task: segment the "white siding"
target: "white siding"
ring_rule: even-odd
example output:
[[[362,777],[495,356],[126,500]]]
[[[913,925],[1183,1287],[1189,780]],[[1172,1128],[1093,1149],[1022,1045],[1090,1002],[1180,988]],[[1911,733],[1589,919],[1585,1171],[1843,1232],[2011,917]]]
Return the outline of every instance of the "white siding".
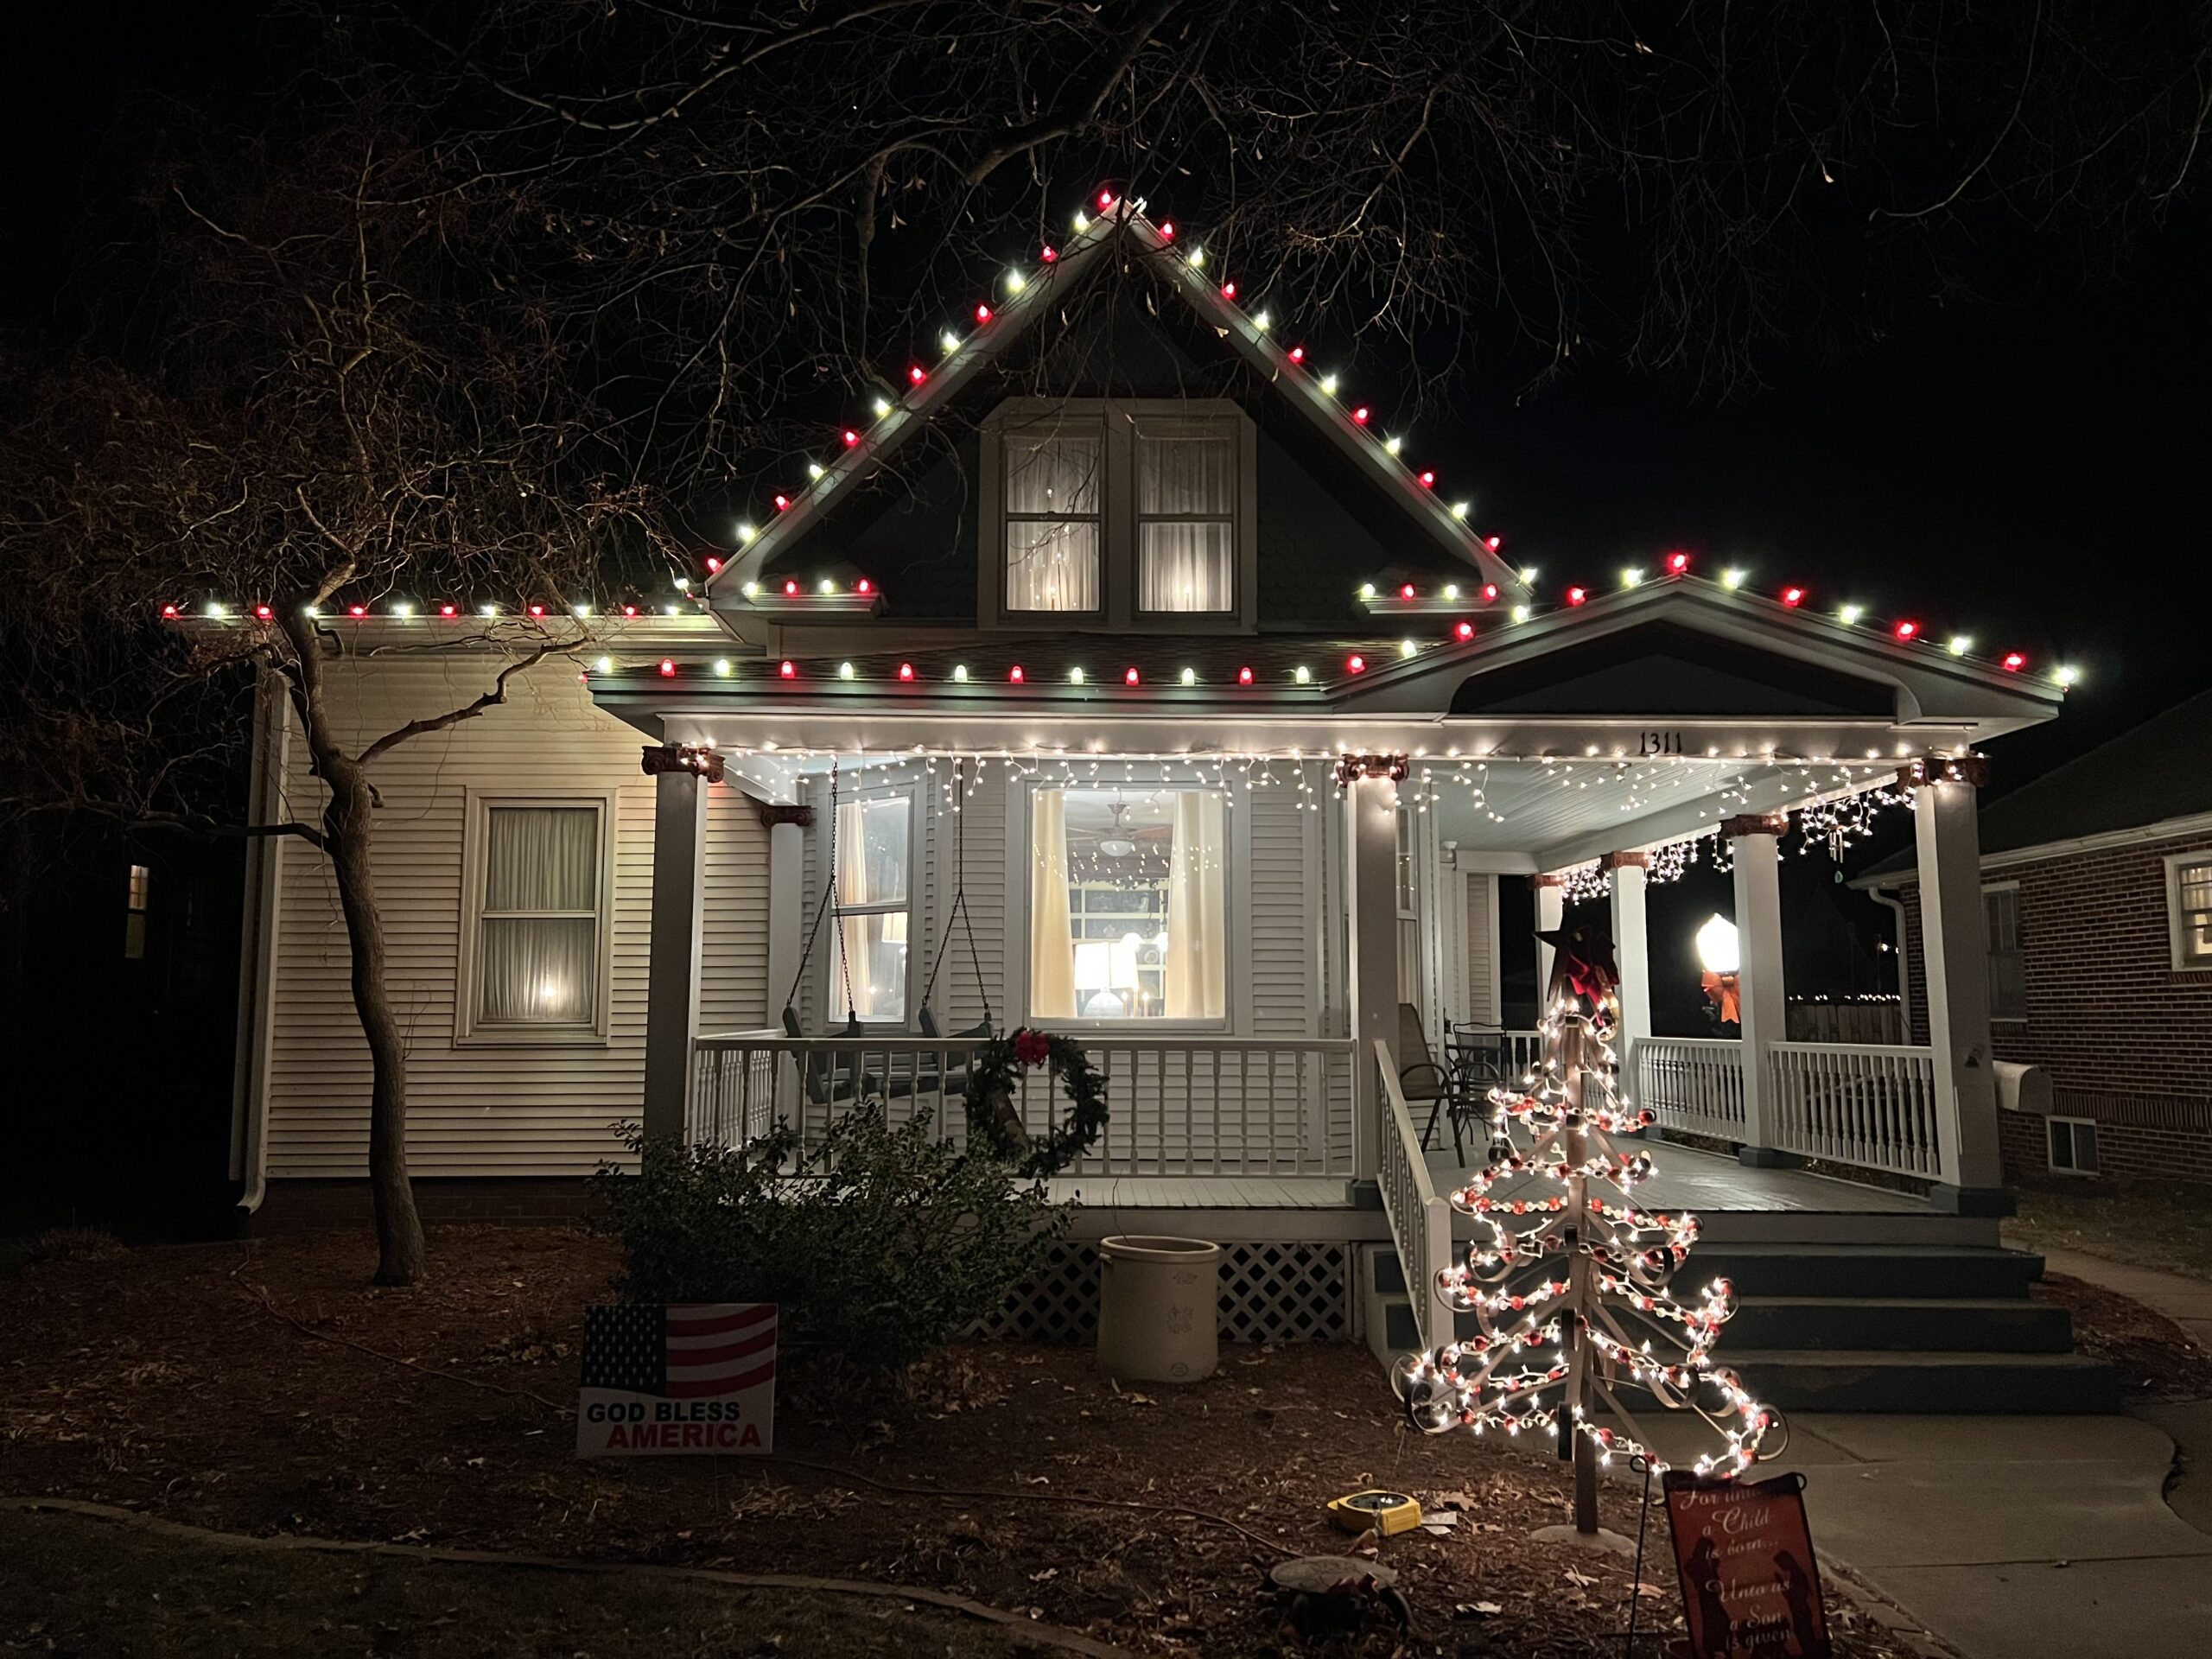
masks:
[[[507,705],[394,748],[371,767],[382,798],[374,849],[376,883],[389,954],[387,986],[409,1045],[410,1147],[413,1172],[423,1176],[582,1174],[614,1149],[609,1125],[640,1113],[654,793],[639,765],[640,734],[593,707],[568,663],[550,662],[515,678]],[[467,791],[531,794],[614,791],[609,1033],[604,1044],[455,1045],[460,938],[467,909],[461,888]],[[351,1001],[346,940],[327,863],[302,845],[287,849],[281,878],[268,1107],[268,1172],[272,1179],[355,1176],[365,1172],[368,1060]],[[702,1001],[714,1015],[756,1024],[765,974],[765,936],[757,918],[765,882],[765,831],[730,790],[717,786],[709,810],[708,964]],[[332,691],[349,735],[364,741],[410,718],[455,708],[486,690],[495,664],[459,656],[435,660],[332,665]],[[319,817],[323,791],[307,772],[303,744],[293,743],[286,787],[288,813],[311,822]]]
[[[724,784],[709,789],[702,925],[699,1029],[703,1033],[761,1028],[779,1018],[783,988],[767,985],[768,834],[751,798]]]

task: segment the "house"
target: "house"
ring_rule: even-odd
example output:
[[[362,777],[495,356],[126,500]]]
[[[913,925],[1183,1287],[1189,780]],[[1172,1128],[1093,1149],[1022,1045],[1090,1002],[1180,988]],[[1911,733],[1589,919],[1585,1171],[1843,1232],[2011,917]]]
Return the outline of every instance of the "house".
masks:
[[[2026,1094],[1999,1119],[2007,1178],[2158,1178],[2212,1182],[2212,691],[2196,696],[2001,798],[1983,815],[1980,867],[1993,1053],[2002,1061],[2040,1067],[2050,1088]],[[1869,869],[1854,882],[1896,907],[1908,1024],[1913,1040],[1925,1040],[1929,974],[1916,903],[1921,873],[1908,855]]]
[[[1034,1022],[1080,1037],[1109,1080],[1106,1137],[1059,1185],[1082,1198],[1077,1244],[1112,1230],[1196,1232],[1229,1245],[1225,1319],[1245,1333],[1350,1332],[1357,1252],[1393,1248],[1414,1287],[1451,1236],[1432,1139],[1402,1098],[1402,1003],[1435,1046],[1450,1021],[1497,1025],[1499,884],[1535,882],[1540,918],[1555,925],[1568,888],[1610,887],[1636,1090],[1669,1128],[1741,1144],[1753,1165],[1810,1156],[1915,1177],[1931,1194],[1875,1206],[1990,1250],[2000,1183],[1980,950],[1975,806],[1981,744],[2056,714],[2063,686],[2018,657],[1991,661],[1674,554],[1600,586],[1516,568],[1385,410],[1166,224],[1107,194],[1063,243],[994,288],[744,526],[677,598],[569,613],[573,595],[499,596],[494,618],[379,603],[333,620],[330,672],[367,730],[465,701],[516,639],[578,643],[519,677],[511,702],[379,759],[379,859],[392,988],[410,1034],[410,1159],[426,1213],[518,1213],[570,1206],[624,1118],[693,1137],[736,1141],[780,1118],[816,1135],[861,1084],[901,1111],[943,1106],[978,1028]],[[366,1075],[329,880],[311,850],[268,838],[254,845],[237,1175],[264,1219],[359,1208]],[[1776,858],[1783,835],[1908,792],[1917,801],[1930,959],[1949,962],[1921,1046],[1786,1042]],[[1651,1038],[1643,894],[1696,850],[1732,860],[1744,952],[1739,1042]],[[262,720],[258,811],[310,812],[317,790],[276,703]],[[1043,1329],[1082,1299],[1081,1258],[1029,1310]],[[1020,1106],[1040,1127],[1060,1103],[1034,1072]],[[1528,1035],[1491,1044],[1508,1068]]]

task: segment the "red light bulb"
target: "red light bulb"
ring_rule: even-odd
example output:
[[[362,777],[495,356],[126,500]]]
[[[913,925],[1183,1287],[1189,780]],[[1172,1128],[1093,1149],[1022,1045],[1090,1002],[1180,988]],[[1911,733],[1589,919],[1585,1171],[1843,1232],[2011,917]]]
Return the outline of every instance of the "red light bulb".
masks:
[[[1456,638],[1463,643],[1474,638],[1475,630],[1471,622],[1462,620],[1457,624],[1454,631]]]
[[[180,613],[179,607],[174,604],[168,604],[162,607],[162,614],[165,618],[173,619],[177,617]]]
[[[1125,669],[1124,679],[1125,684],[1134,687],[1140,683],[1140,671],[1135,665]]]
[[[634,618],[638,613],[635,606],[625,604],[622,607],[622,613],[626,618]]]
[[[349,607],[349,614],[356,619],[366,616],[365,606],[356,604]],[[542,609],[533,607],[533,614],[542,614]]]
[[[451,618],[456,614],[456,607],[449,602],[441,604],[439,607],[439,613],[442,617]]]
[[[1415,597],[1416,592],[1414,586],[1410,583],[1406,583],[1400,588],[1400,595],[1402,600],[1411,601]]]
[[[718,573],[722,565],[722,562],[719,557],[709,556],[704,561],[706,569],[710,575]]]
[[[1481,591],[1484,602],[1495,602],[1499,596],[1499,590],[1496,583],[1485,583]]]
[[[797,596],[798,593],[798,586],[795,579],[787,579],[784,586],[784,593],[785,596],[791,597]]]
[[[1586,588],[1580,586],[1569,587],[1567,592],[1567,601],[1572,607],[1580,607],[1586,601],[1588,595]]]
[[[1175,225],[1171,221],[1165,221],[1158,227],[1160,235],[1163,240],[1172,241],[1176,234]]]
[[[1676,575],[1685,574],[1689,565],[1690,558],[1687,552],[1676,551],[1668,556],[1667,567],[1670,573]]]
[[[1484,538],[1484,544],[1491,551],[1495,552],[1499,550],[1502,544],[1502,537],[1494,534]]]
[[[1805,596],[1805,590],[1800,587],[1792,586],[1784,589],[1781,596],[1782,602],[1786,607],[1794,608],[1801,605]]]
[[[2002,660],[2002,667],[2008,671],[2017,671],[2024,666],[2027,660],[2024,653],[2015,651],[2006,654]]]
[[[1351,419],[1356,424],[1365,425],[1370,418],[1370,411],[1367,406],[1363,405],[1355,408],[1351,414]]]
[[[1356,674],[1364,671],[1366,665],[1363,657],[1355,653],[1347,660],[1347,667],[1350,672]]]
[[[1020,683],[1024,681],[1024,670],[1019,664],[1010,667],[1008,677],[1010,683]]]
[[[785,494],[779,493],[773,497],[773,503],[779,512],[786,511],[791,504],[790,499]]]
[[[898,668],[898,678],[902,682],[912,682],[915,677],[914,670],[911,663],[902,662]]]
[[[1418,480],[1423,488],[1433,488],[1435,480],[1434,472],[1424,469],[1418,476]]]
[[[269,620],[273,617],[272,608],[264,604],[255,607],[254,613],[257,620]],[[447,607],[446,611],[448,614],[451,614],[451,607]]]
[[[856,446],[861,441],[860,435],[855,429],[845,429],[842,435],[843,445],[848,448]]]
[[[1229,301],[1234,301],[1236,296],[1236,285],[1233,280],[1222,284],[1220,293],[1223,298]]]
[[[908,372],[910,382],[916,386],[921,385],[926,378],[926,372],[920,365],[911,365]]]
[[[673,677],[677,671],[675,664],[671,659],[663,658],[658,664],[658,671],[663,677]]]
[[[1254,671],[1249,666],[1241,666],[1238,671],[1238,684],[1248,687],[1254,683]]]
[[[855,590],[858,594],[868,595],[874,591],[870,579],[863,577],[856,582]]]
[[[1304,347],[1300,345],[1293,346],[1288,353],[1289,360],[1294,364],[1302,364],[1305,355]]]
[[[1914,620],[1901,620],[1896,624],[1894,630],[1895,637],[1901,641],[1909,641],[1916,636],[1919,631],[1919,625]]]
[[[797,673],[796,664],[791,659],[782,659],[779,664],[779,671],[780,677],[787,680],[795,679]]]
[[[1101,211],[1109,209],[1116,200],[1110,189],[1103,189],[1098,193],[1097,206]]]
[[[1056,249],[1048,245],[1041,248],[1040,256],[1041,263],[1050,264],[1057,262],[1058,256]]]
[[[979,303],[975,308],[974,314],[978,325],[987,323],[991,320],[993,314],[990,307],[984,303]]]

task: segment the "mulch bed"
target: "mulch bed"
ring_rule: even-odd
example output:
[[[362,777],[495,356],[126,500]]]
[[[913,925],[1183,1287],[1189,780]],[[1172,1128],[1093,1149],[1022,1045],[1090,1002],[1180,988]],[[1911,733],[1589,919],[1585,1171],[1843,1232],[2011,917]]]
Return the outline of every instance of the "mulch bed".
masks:
[[[1538,1656],[1618,1654],[1633,1583],[1628,1561],[1530,1541],[1530,1529],[1568,1520],[1568,1478],[1553,1459],[1462,1435],[1433,1439],[1407,1431],[1372,1358],[1353,1346],[1225,1347],[1218,1376],[1179,1390],[1116,1388],[1081,1351],[996,1344],[957,1347],[899,1385],[870,1385],[823,1364],[790,1367],[778,1406],[778,1459],[576,1460],[571,1418],[582,1306],[605,1297],[615,1256],[608,1243],[570,1230],[454,1226],[432,1230],[433,1284],[404,1293],[368,1287],[368,1241],[351,1234],[296,1236],[33,1266],[0,1289],[0,1491],[99,1500],[220,1529],[870,1579],[940,1588],[1156,1653],[1414,1652]],[[1414,1533],[1382,1544],[1417,1613],[1419,1637],[1300,1638],[1260,1584],[1277,1553],[1341,1553],[1351,1541],[1322,1516],[1325,1499],[1369,1484],[1392,1486],[1463,1515],[1453,1535]],[[1680,1635],[1680,1605],[1661,1515],[1654,1512],[1639,1628]],[[1838,1652],[1853,1658],[1903,1652],[1878,1625],[1837,1607]],[[1624,1484],[1605,1494],[1605,1524],[1635,1536],[1635,1492]]]
[[[2188,1401],[2212,1398],[2212,1358],[2174,1321],[2130,1298],[2071,1276],[2048,1274],[2032,1290],[2036,1300],[2068,1307],[2073,1316],[2076,1348],[2082,1352],[2109,1362],[2120,1372],[2123,1399]]]

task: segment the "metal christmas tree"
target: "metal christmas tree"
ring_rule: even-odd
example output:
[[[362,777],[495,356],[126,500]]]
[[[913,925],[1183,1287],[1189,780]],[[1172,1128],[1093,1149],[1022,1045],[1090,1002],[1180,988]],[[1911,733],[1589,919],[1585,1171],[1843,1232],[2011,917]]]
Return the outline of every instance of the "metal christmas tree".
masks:
[[[1611,945],[1594,928],[1577,927],[1541,935],[1556,953],[1543,1020],[1544,1054],[1519,1087],[1494,1089],[1491,1164],[1451,1197],[1453,1207],[1488,1228],[1466,1249],[1463,1264],[1440,1271],[1437,1290],[1453,1309],[1476,1314],[1479,1333],[1398,1361],[1392,1381],[1415,1424],[1432,1433],[1459,1427],[1555,1437],[1559,1456],[1575,1464],[1575,1531],[1595,1535],[1597,1469],[1617,1455],[1652,1457],[1621,1392],[1640,1389],[1665,1408],[1694,1413],[1713,1428],[1713,1446],[1694,1464],[1699,1474],[1733,1476],[1750,1467],[1776,1416],[1745,1393],[1734,1374],[1711,1363],[1711,1348],[1735,1305],[1726,1280],[1710,1281],[1686,1302],[1672,1288],[1699,1231],[1694,1217],[1641,1211],[1631,1195],[1652,1168],[1647,1152],[1622,1152],[1612,1139],[1652,1121],[1618,1096],[1611,1037],[1618,1018]]]

